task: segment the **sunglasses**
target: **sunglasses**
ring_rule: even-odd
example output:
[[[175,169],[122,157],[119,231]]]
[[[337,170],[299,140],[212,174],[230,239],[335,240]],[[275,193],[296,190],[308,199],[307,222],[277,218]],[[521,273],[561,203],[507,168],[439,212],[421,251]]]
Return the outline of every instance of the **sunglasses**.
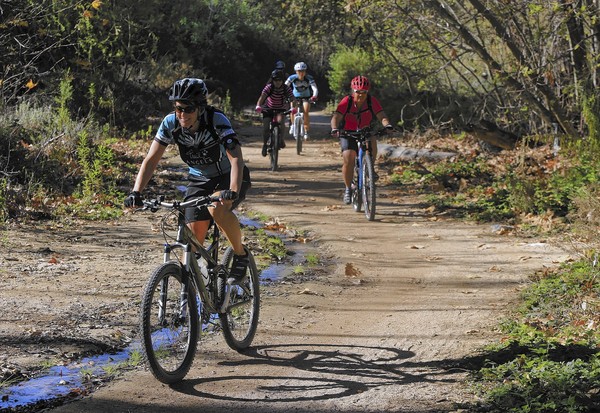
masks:
[[[369,92],[366,90],[354,90],[354,94],[355,93],[360,95],[365,94]]]
[[[184,107],[180,106],[175,106],[175,110],[178,112],[180,112],[188,114],[192,113],[197,109],[196,106],[188,106]]]

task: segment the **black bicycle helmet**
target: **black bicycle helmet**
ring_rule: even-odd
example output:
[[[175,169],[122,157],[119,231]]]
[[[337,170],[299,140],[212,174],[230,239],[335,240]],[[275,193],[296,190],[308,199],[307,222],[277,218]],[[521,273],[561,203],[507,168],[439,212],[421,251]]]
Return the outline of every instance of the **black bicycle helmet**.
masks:
[[[282,71],[280,70],[273,70],[271,74],[271,79],[274,80],[284,80],[284,75]]]
[[[197,106],[206,105],[206,99],[208,92],[207,88],[203,80],[196,78],[186,78],[175,81],[170,91],[169,98],[170,101],[180,101]]]
[[[275,69],[280,70],[284,70],[285,68],[285,63],[283,61],[279,60],[275,63]]]

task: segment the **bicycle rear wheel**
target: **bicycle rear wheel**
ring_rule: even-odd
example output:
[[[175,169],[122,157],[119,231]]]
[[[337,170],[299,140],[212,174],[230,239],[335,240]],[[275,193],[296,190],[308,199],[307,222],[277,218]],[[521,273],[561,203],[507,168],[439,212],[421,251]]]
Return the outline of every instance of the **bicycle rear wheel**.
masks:
[[[279,128],[276,127],[271,130],[271,147],[270,158],[271,164],[270,162],[271,171],[276,171],[278,167],[278,159],[279,147],[280,143],[279,141],[280,137]]]
[[[354,178],[351,186],[352,190],[352,196],[351,198],[354,211],[361,212],[363,203],[362,198],[362,193],[361,188],[359,185],[360,178],[359,175],[360,171],[358,157],[355,165]]]
[[[245,281],[239,285],[226,285],[225,288],[219,288],[219,291],[225,291],[225,295],[224,300],[229,299],[229,304],[225,312],[219,315],[224,337],[230,348],[240,352],[248,348],[253,340],[258,325],[260,305],[259,280],[259,276],[255,261],[250,251],[245,249],[249,256],[249,263]],[[222,264],[230,269],[234,253],[230,246],[225,252],[222,260]],[[219,278],[222,287],[226,282],[224,278]]]
[[[375,217],[376,205],[376,186],[374,178],[375,174],[374,169],[374,165],[369,152],[363,157],[362,168],[362,197],[363,199],[365,216],[369,221],[373,221]]]
[[[142,334],[142,352],[149,368],[154,376],[163,383],[170,384],[181,381],[190,370],[197,346],[199,319],[196,300],[196,294],[190,286],[184,287],[183,276],[179,263],[172,261],[161,265],[152,273],[145,287],[142,298],[140,327]]]

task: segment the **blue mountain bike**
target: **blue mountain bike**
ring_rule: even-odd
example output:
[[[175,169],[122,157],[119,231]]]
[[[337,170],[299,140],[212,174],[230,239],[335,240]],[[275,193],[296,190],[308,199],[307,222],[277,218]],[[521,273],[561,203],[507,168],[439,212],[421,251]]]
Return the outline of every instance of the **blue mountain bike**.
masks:
[[[358,153],[356,158],[354,175],[352,182],[352,204],[355,211],[360,212],[364,209],[365,216],[369,221],[373,221],[375,217],[376,207],[376,176],[374,168],[374,161],[372,157],[370,146],[370,139],[373,134],[370,128],[365,128],[355,131],[344,131],[342,135],[356,139],[358,144]]]

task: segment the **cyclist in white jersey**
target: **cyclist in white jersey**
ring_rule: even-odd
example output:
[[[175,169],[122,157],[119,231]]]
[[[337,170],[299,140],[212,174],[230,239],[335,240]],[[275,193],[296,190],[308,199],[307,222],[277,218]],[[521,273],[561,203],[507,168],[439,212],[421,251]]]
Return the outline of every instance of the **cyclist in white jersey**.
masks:
[[[305,134],[304,139],[308,139],[310,126],[310,116],[309,118],[310,103],[318,101],[318,89],[313,77],[306,73],[307,69],[306,63],[302,62],[295,63],[294,69],[296,73],[288,77],[285,84],[293,87],[293,93],[297,100],[301,101],[303,105],[303,119]]]

